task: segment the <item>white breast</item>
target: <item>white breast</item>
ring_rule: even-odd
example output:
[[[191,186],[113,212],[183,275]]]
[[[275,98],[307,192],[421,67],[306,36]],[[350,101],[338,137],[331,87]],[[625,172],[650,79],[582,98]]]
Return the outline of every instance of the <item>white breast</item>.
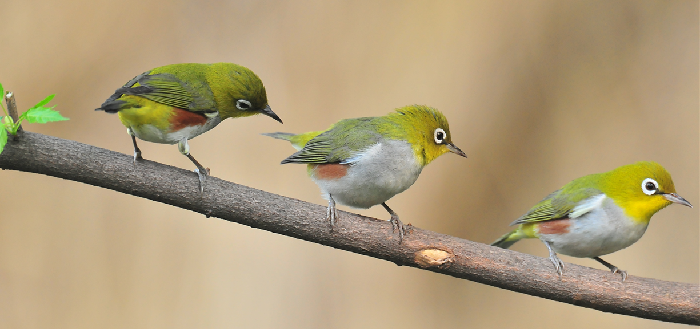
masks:
[[[327,200],[329,193],[337,203],[357,208],[368,208],[386,201],[395,195],[404,191],[416,181],[422,169],[415,156],[411,145],[405,141],[385,140],[372,146],[360,155],[353,158],[345,176],[339,179],[331,180],[314,179],[315,183],[320,187]]]

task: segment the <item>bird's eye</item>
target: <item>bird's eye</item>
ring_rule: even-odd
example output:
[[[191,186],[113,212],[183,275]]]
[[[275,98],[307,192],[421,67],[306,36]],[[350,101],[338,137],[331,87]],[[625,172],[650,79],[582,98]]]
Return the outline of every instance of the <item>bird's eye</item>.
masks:
[[[642,191],[647,195],[651,195],[655,194],[658,190],[658,184],[655,180],[650,178],[646,178],[642,183]]]
[[[446,132],[442,129],[441,128],[437,128],[434,132],[434,140],[436,144],[442,144],[447,137],[447,136]]]
[[[236,102],[236,107],[240,110],[244,111],[248,110],[252,108],[252,104],[248,101],[243,99],[241,99]]]

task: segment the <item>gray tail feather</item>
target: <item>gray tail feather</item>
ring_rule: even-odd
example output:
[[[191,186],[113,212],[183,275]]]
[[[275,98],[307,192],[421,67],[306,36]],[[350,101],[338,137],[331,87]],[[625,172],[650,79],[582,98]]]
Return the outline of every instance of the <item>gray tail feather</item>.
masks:
[[[281,132],[276,132],[274,133],[261,133],[261,135],[263,135],[271,137],[278,139],[285,140],[289,141],[291,137],[295,136],[297,134]]]
[[[507,249],[521,239],[517,238],[512,238],[512,237],[516,232],[517,234],[517,230],[514,230],[504,235],[497,240],[492,243],[491,245],[506,249]]]
[[[103,111],[107,113],[115,113],[119,112],[122,108],[122,106],[127,103],[126,102],[122,100],[115,100],[109,99],[103,103],[100,107],[95,109],[95,111]]]

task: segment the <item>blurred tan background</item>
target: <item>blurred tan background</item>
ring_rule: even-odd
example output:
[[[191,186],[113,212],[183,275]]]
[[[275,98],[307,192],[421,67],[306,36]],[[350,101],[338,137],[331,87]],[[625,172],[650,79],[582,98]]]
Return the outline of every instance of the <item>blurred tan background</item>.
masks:
[[[143,70],[178,62],[234,62],[252,68],[266,84],[270,104],[285,122],[283,126],[264,116],[228,121],[190,143],[194,155],[217,177],[283,195],[326,205],[301,165],[278,165],[293,150],[288,144],[258,134],[275,131],[299,132],[322,129],[341,118],[383,115],[397,107],[417,103],[438,107],[449,118],[454,142],[468,154],[468,160],[448,154],[427,167],[415,186],[388,202],[407,224],[488,244],[508,230],[508,224],[549,193],[574,178],[642,160],[657,160],[673,174],[678,192],[699,207],[699,10],[697,1],[353,1],[22,1],[2,2],[0,82],[15,93],[21,110],[55,92],[57,108],[71,121],[44,125],[25,125],[25,129],[132,154],[131,142],[117,116],[92,111],[117,88]],[[103,189],[40,175],[0,171],[0,328],[563,328],[679,328],[683,326],[609,314],[540,299],[316,245]],[[646,235],[634,246],[604,258],[635,275],[673,281],[699,283],[699,210],[674,205],[656,214]],[[172,146],[141,142],[145,158],[193,170],[191,163]],[[545,257],[548,251],[538,240],[517,243],[513,249]],[[564,261],[604,269],[592,260],[563,257]],[[385,210],[377,207],[359,213],[388,220]]]

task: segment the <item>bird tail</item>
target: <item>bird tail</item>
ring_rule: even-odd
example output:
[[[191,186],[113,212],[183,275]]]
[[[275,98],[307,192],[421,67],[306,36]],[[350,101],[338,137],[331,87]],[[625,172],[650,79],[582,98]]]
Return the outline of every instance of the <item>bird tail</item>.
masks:
[[[284,140],[291,141],[292,137],[296,136],[294,135],[296,134],[281,132],[277,132],[273,133],[262,133],[262,135],[268,136],[274,138]]]
[[[300,141],[299,138],[300,135],[295,134],[291,133],[279,132],[275,132],[273,133],[262,133],[262,135],[268,136],[273,138],[278,139],[289,141],[292,145],[297,151],[301,150],[307,141]]]
[[[115,97],[110,97],[108,100],[103,103],[100,107],[95,109],[95,111],[103,111],[107,113],[116,113],[123,109],[123,108],[128,107],[128,103],[126,101],[114,98]]]
[[[298,151],[302,149],[309,141],[317,136],[323,132],[321,131],[314,131],[300,134],[296,134],[280,132],[270,133],[262,133],[262,135],[272,137],[277,139],[286,140],[290,142],[294,148]]]
[[[514,230],[504,235],[490,245],[502,248],[507,249],[521,239],[526,237],[522,233],[519,227]]]

